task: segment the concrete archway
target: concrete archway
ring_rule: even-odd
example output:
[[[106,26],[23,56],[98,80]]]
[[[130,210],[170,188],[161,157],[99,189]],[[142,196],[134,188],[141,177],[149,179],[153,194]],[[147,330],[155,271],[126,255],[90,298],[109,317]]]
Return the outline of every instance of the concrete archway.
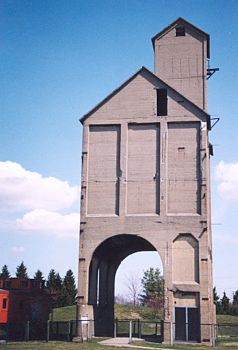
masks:
[[[112,336],[114,328],[114,299],[115,277],[117,269],[121,262],[123,260],[128,256],[136,252],[145,251],[156,251],[156,248],[148,241],[140,236],[128,234],[120,234],[109,238],[102,242],[95,250],[92,256],[89,271],[89,297],[88,295],[89,304],[93,306],[95,326],[95,336]]]

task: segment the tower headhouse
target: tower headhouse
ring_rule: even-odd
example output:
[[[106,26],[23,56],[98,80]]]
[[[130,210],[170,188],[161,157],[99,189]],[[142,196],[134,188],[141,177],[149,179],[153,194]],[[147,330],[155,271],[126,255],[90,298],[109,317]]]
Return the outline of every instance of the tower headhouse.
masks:
[[[201,108],[207,111],[207,70],[208,60],[210,57],[210,43],[209,34],[208,34],[182,18],[179,18],[173,22],[152,38],[152,42],[154,50],[154,56],[155,74],[193,102]]]

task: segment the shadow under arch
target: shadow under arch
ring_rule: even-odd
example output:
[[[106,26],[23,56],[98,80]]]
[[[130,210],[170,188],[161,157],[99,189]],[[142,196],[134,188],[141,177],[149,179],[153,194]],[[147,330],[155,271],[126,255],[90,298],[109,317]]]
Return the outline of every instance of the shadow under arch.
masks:
[[[117,269],[121,262],[123,260],[128,256],[134,253],[144,251],[157,251],[155,247],[148,241],[140,236],[133,234],[119,234],[111,237],[103,241],[95,250],[92,256],[89,271],[89,289],[88,304],[93,305],[95,328],[95,336],[113,336],[114,328],[114,299],[115,277]]]

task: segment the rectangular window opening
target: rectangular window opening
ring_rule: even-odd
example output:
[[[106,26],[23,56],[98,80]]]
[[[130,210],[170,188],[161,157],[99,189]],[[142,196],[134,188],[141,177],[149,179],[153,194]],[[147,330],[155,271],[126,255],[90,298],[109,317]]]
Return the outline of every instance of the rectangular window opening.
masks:
[[[179,27],[176,27],[176,36],[185,36],[185,27],[181,26],[177,26]]]
[[[6,309],[7,307],[7,300],[5,297],[2,302],[2,309]]]
[[[167,89],[157,89],[157,116],[167,116]]]
[[[21,281],[20,285],[22,289],[23,288],[28,288],[28,281]]]

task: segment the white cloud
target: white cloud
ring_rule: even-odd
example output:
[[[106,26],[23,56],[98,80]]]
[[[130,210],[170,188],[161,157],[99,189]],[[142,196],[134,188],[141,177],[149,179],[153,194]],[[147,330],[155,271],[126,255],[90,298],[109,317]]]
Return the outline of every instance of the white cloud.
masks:
[[[32,211],[25,214],[22,219],[17,219],[16,224],[17,222],[17,229],[21,231],[30,232],[36,232],[41,234],[54,235],[59,237],[78,238],[79,227],[80,217],[79,213],[72,213],[67,215],[63,215],[59,213],[44,210],[40,209],[37,209]]]
[[[223,199],[232,200],[237,200],[238,198],[238,162],[236,163],[225,163],[224,161],[220,161],[218,165],[216,166],[215,170],[215,174],[216,178],[219,182],[218,187],[218,191],[220,195],[221,195]]]
[[[14,252],[17,253],[21,253],[25,251],[25,248],[21,246],[14,246],[10,249]]]
[[[53,177],[43,177],[41,174],[24,169],[20,164],[9,161],[2,162],[0,164],[0,209],[13,211],[22,210],[27,210],[42,209],[52,211],[57,211],[65,208],[69,208],[78,198],[78,187],[69,185],[67,181],[62,181]]]

